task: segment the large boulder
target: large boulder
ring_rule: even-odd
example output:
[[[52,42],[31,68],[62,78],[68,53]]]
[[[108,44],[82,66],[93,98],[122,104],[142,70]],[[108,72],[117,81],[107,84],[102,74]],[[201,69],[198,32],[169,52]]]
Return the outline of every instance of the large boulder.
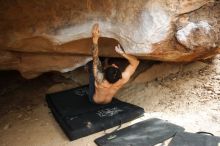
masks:
[[[210,0],[183,0],[179,1],[167,0],[92,0],[33,0],[29,1],[25,0],[10,0],[8,1],[0,0],[0,69],[15,70],[19,70],[24,77],[29,78],[33,78],[44,72],[51,71],[58,71],[65,72],[73,70],[91,60],[91,28],[94,23],[99,23],[101,31],[100,50],[100,56],[115,57],[120,57],[114,51],[114,46],[120,43],[126,52],[134,55],[142,59],[155,60],[174,62],[188,62],[196,60],[209,58],[220,52],[220,1]]]

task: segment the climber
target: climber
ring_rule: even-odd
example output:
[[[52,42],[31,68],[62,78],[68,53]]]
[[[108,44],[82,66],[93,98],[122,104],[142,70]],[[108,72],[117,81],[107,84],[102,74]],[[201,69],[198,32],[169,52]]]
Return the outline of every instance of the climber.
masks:
[[[90,74],[89,81],[89,100],[94,103],[101,104],[106,104],[110,102],[118,90],[126,83],[127,83],[131,76],[135,71],[139,63],[139,60],[135,57],[131,55],[125,53],[119,45],[115,47],[115,51],[122,56],[128,60],[130,64],[126,67],[125,71],[123,72],[120,71],[117,65],[113,64],[112,64],[103,70],[98,54],[98,40],[100,36],[99,25],[95,24],[92,29],[92,34],[93,46],[92,51],[93,57],[93,61],[89,62],[88,65],[88,69]]]

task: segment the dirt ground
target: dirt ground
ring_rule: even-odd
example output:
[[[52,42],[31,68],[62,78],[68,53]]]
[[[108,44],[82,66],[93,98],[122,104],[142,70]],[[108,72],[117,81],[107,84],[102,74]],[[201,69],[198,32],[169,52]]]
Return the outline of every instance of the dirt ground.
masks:
[[[145,109],[145,116],[141,120],[154,117],[160,118],[182,126],[189,132],[206,131],[210,132],[220,137],[220,56],[216,56],[215,59],[203,62],[196,62],[185,65],[181,64],[172,64],[160,63],[152,66],[143,72],[132,82],[126,85],[123,89],[118,92],[117,97],[124,101],[141,106]],[[76,145],[81,146],[95,146],[94,139],[103,135],[104,131],[70,142],[54,119],[45,101],[45,93],[57,91],[62,89],[75,87],[87,82],[85,75],[81,70],[61,77],[58,73],[47,73],[38,78],[31,80],[23,80],[18,73],[13,71],[8,71],[0,72],[0,146],[72,146]],[[130,122],[122,126],[124,127],[135,122]],[[73,76],[80,75],[77,79]]]

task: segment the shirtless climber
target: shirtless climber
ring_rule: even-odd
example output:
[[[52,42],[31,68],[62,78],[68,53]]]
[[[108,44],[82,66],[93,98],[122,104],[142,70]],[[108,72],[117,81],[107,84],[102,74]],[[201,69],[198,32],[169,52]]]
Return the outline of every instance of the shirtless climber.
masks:
[[[127,54],[121,49],[120,45],[116,46],[115,49],[116,52],[128,60],[130,64],[126,67],[125,71],[121,73],[117,65],[113,64],[109,66],[105,69],[103,71],[102,67],[98,54],[98,40],[100,35],[99,26],[98,24],[95,24],[92,29],[92,33],[93,47],[92,51],[93,55],[93,63],[92,61],[88,63],[89,71],[90,75],[89,80],[89,100],[94,103],[101,104],[106,104],[110,102],[118,90],[126,83],[127,83],[131,76],[135,71],[139,63],[139,60],[135,57],[131,55]]]

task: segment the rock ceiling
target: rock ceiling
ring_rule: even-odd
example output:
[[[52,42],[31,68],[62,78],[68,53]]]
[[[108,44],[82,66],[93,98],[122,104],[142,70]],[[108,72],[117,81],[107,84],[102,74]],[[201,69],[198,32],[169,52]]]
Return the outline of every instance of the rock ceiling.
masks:
[[[114,51],[114,46],[120,43],[126,52],[134,55],[142,59],[175,62],[187,62],[211,57],[220,52],[220,1],[210,0],[114,0],[30,0],[12,0],[8,1],[0,0],[0,70],[18,70],[25,78],[32,78],[49,71],[56,71],[65,72],[73,70],[91,60],[91,28],[94,23],[99,23],[101,31],[100,48],[100,56],[113,57],[119,57]]]

